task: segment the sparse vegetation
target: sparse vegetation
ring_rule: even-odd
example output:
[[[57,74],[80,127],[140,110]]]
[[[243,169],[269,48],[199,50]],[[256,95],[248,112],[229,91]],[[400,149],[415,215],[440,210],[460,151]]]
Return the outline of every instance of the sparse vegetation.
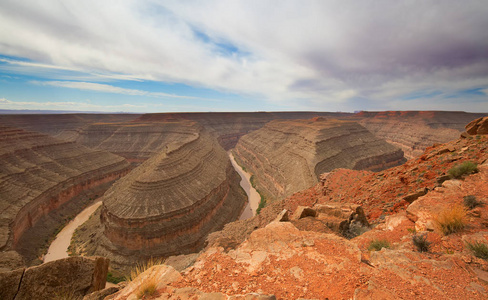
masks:
[[[373,251],[379,251],[383,248],[390,248],[390,244],[387,240],[383,239],[379,240],[372,240],[369,245],[368,250]]]
[[[155,277],[150,277],[152,278],[148,278],[142,282],[137,291],[137,298],[140,299],[147,299],[151,297],[156,295],[157,291],[157,282]]]
[[[474,243],[467,242],[466,245],[474,255],[475,256],[483,259],[488,260],[488,246],[485,244],[478,241],[472,242]]]
[[[351,239],[360,235],[370,230],[370,228],[366,226],[364,226],[359,222],[352,222],[349,227],[347,231],[343,233],[343,236],[347,238],[347,239]]]
[[[158,265],[164,264],[165,259],[159,258],[156,259],[151,257],[150,259],[145,262],[136,264],[136,266],[131,269],[129,276],[125,277],[127,281],[132,281],[142,273],[153,266]]]
[[[469,209],[473,209],[474,208],[482,205],[483,204],[480,200],[479,202],[474,195],[467,195],[469,196],[464,196],[463,201],[465,207]]]
[[[432,243],[428,241],[426,237],[426,234],[414,234],[412,238],[413,243],[416,247],[419,252],[428,252],[430,248],[431,244]]]
[[[460,231],[464,229],[466,225],[466,210],[463,206],[459,205],[455,205],[443,211],[435,218],[435,222],[439,230],[442,234],[447,235]]]
[[[116,284],[126,280],[126,278],[124,277],[120,277],[114,276],[112,272],[109,271],[107,274],[107,282],[110,282]]]
[[[466,161],[462,163],[457,165],[456,165],[449,170],[448,173],[451,177],[452,178],[461,178],[466,175],[468,175],[474,173],[478,171],[477,166],[478,165],[470,161]]]
[[[266,206],[267,202],[264,196],[260,194],[261,199],[259,203],[258,208],[256,210],[256,214],[259,214],[262,208],[264,208]]]

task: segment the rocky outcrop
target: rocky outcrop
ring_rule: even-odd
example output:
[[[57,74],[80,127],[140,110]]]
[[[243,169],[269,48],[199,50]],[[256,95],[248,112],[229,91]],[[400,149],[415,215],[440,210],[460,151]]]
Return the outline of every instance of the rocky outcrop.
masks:
[[[405,161],[401,150],[374,136],[363,127],[354,122],[318,118],[310,120],[277,120],[269,122],[261,129],[255,131],[241,138],[234,151],[236,160],[247,168],[254,175],[257,188],[267,199],[281,199],[293,193],[309,187],[317,183],[320,174],[340,167],[354,169],[379,170],[400,164]]]
[[[351,118],[356,119],[361,125],[367,128],[370,132],[403,150],[406,158],[411,159],[421,155],[425,149],[435,143],[445,143],[457,139],[464,130],[465,125],[472,120],[486,115],[487,114],[459,112],[437,111],[396,111],[370,112],[362,111]]]
[[[174,147],[188,143],[194,138],[194,132],[192,128],[195,126],[195,122],[189,121],[170,121],[163,122],[158,122],[150,123],[144,122],[116,123],[112,124],[108,123],[102,123],[92,124],[77,131],[77,137],[75,141],[90,148],[104,150],[124,157],[129,161],[135,163],[140,163],[157,153],[167,151],[166,147],[171,143]]]
[[[94,151],[74,143],[66,142],[41,134],[8,127],[0,127],[0,142],[2,146],[0,150],[0,210],[2,214],[0,221],[0,250],[7,250],[16,248],[21,237],[28,229],[33,227],[40,219],[72,199],[83,191],[114,180],[127,173],[129,164],[123,158],[104,151]]]
[[[238,218],[245,204],[245,194],[239,185],[240,178],[233,168],[226,153],[218,144],[215,139],[200,126],[195,126],[187,129],[192,138],[184,143],[169,144],[164,151],[153,156],[116,183],[102,198],[103,203],[100,220],[103,230],[97,238],[89,237],[95,245],[93,252],[99,255],[111,257],[114,267],[123,267],[143,259],[197,251],[201,248],[208,233],[220,229],[225,224]]]
[[[470,122],[465,128],[466,128],[466,132],[471,135],[486,134],[488,134],[488,117],[482,117],[484,118],[479,118]]]
[[[7,300],[16,300],[25,299],[40,300],[57,298],[62,299],[75,299],[104,288],[105,286],[109,263],[108,259],[101,257],[72,257],[50,262],[42,265],[8,272],[0,273],[0,298]]]

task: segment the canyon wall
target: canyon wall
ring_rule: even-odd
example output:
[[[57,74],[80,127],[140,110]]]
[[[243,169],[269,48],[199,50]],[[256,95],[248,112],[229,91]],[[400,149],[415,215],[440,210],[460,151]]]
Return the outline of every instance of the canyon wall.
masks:
[[[226,152],[218,143],[215,138],[200,125],[194,124],[193,127],[187,127],[187,139],[166,145],[165,150],[156,154],[137,167],[129,174],[115,183],[102,198],[103,203],[98,227],[102,226],[102,231],[85,246],[98,255],[109,257],[114,267],[132,264],[143,259],[198,251],[203,245],[206,236],[211,232],[222,228],[226,223],[238,219],[245,205],[246,196],[239,184],[240,178],[232,166]]]
[[[337,118],[344,118],[353,115],[349,113],[317,112],[229,112],[213,113],[169,113],[147,114],[143,115],[137,120],[141,122],[163,122],[171,120],[188,120],[195,121],[206,127],[207,130],[215,135],[222,146],[226,150],[234,148],[240,138],[244,135],[250,132],[258,129],[262,127],[268,122],[277,119],[309,119],[314,117]]]
[[[0,220],[0,251],[5,251],[16,247],[24,232],[35,225],[40,219],[59,207],[83,191],[117,179],[128,171],[129,163],[123,158],[104,151],[95,151],[74,143],[62,141],[46,135],[35,132],[31,132],[16,128],[0,126],[0,209],[2,216]]]
[[[76,142],[93,149],[99,149],[108,151],[126,158],[129,162],[140,163],[159,152],[164,151],[170,142],[174,146],[187,143],[193,139],[195,134],[193,127],[196,123],[189,121],[173,121],[169,120],[165,122],[156,122],[152,123],[136,121],[123,123],[97,123],[89,125],[81,129],[77,130]]]
[[[406,159],[411,159],[422,154],[425,149],[435,143],[443,143],[457,139],[464,130],[464,126],[472,120],[488,115],[485,113],[473,113],[459,112],[437,111],[385,111],[383,112],[361,112],[352,117],[374,134],[379,137],[384,139],[391,144],[400,148],[404,151]]]
[[[380,170],[401,164],[405,161],[401,150],[376,137],[363,127],[355,122],[317,118],[310,120],[277,120],[269,122],[262,128],[242,137],[239,141],[234,151],[236,160],[253,174],[257,188],[267,199],[281,199],[296,192],[307,188],[317,183],[320,174],[338,168],[345,168],[365,170]]]
[[[9,126],[24,129],[30,131],[34,131],[44,133],[65,140],[72,141],[76,136],[76,130],[93,123],[100,122],[108,123],[123,122],[129,122],[139,117],[139,114],[101,114],[79,113],[77,114],[12,114],[0,115],[0,125]]]

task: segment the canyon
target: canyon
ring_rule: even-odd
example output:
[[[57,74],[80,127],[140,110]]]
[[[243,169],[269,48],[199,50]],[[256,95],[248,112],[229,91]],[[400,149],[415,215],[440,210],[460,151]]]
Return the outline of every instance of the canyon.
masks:
[[[262,128],[242,137],[235,148],[234,153],[239,163],[244,166],[254,175],[255,183],[258,190],[265,198],[271,201],[284,198],[317,183],[320,175],[338,168],[373,170],[380,170],[401,164],[406,161],[401,150],[376,137],[359,124],[354,122],[317,117],[310,120],[277,120],[269,122]]]
[[[1,168],[0,201],[2,216],[0,223],[0,249],[2,253],[10,250],[15,250],[22,254],[27,261],[32,261],[37,257],[36,249],[31,249],[32,243],[39,247],[38,241],[44,241],[56,228],[46,228],[47,232],[42,230],[25,237],[28,232],[36,231],[36,227],[46,225],[52,211],[56,210],[71,202],[81,204],[88,199],[77,199],[76,196],[111,182],[125,175],[129,170],[129,163],[122,157],[103,151],[96,151],[71,142],[67,142],[42,134],[11,127],[0,126],[0,152]]]
[[[2,162],[0,202],[2,206],[0,268],[9,270],[22,265],[38,264],[38,249],[52,237],[57,228],[99,197],[103,204],[76,232],[71,250],[74,254],[106,256],[110,258],[112,268],[125,272],[133,265],[148,258],[193,253],[209,247],[236,248],[258,228],[264,228],[286,207],[291,213],[300,205],[314,206],[317,202],[343,201],[354,198],[357,205],[363,205],[368,220],[375,226],[383,224],[389,213],[397,213],[408,206],[405,196],[416,192],[414,181],[430,185],[422,187],[429,189],[436,176],[426,169],[421,178],[405,179],[407,188],[392,187],[378,192],[378,198],[361,198],[363,187],[370,187],[370,174],[390,174],[389,168],[405,163],[404,156],[410,159],[418,157],[433,144],[457,139],[464,131],[464,125],[475,118],[486,115],[457,112],[361,112],[356,114],[317,112],[260,112],[256,113],[176,113],[133,115],[18,115],[0,116]],[[258,216],[236,222],[246,208],[246,194],[239,185],[240,179],[227,154],[228,149],[245,171],[252,174],[252,182],[269,203]],[[326,228],[314,221],[292,221],[299,230]],[[341,184],[353,178],[362,183],[353,183],[355,190]],[[388,195],[386,204],[380,195]]]

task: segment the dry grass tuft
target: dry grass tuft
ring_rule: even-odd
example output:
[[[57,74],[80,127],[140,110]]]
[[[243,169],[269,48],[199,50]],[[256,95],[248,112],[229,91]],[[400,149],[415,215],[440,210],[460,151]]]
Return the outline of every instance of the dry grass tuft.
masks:
[[[157,294],[157,281],[155,277],[150,277],[143,281],[142,283],[137,290],[136,294],[138,299],[148,299]]]
[[[139,263],[134,267],[131,270],[130,275],[126,277],[126,280],[130,282],[131,281],[132,281],[136,278],[142,273],[153,266],[157,265],[161,265],[165,263],[165,259],[159,258],[151,258],[145,262],[141,263]]]
[[[373,251],[379,251],[383,248],[390,248],[390,242],[384,239],[380,240],[376,240],[376,239],[371,241],[369,246],[368,249],[368,250]]]
[[[466,208],[461,205],[455,205],[441,212],[434,220],[440,232],[442,232],[445,236],[453,233],[458,232],[464,229],[466,225],[466,212],[467,214]]]

